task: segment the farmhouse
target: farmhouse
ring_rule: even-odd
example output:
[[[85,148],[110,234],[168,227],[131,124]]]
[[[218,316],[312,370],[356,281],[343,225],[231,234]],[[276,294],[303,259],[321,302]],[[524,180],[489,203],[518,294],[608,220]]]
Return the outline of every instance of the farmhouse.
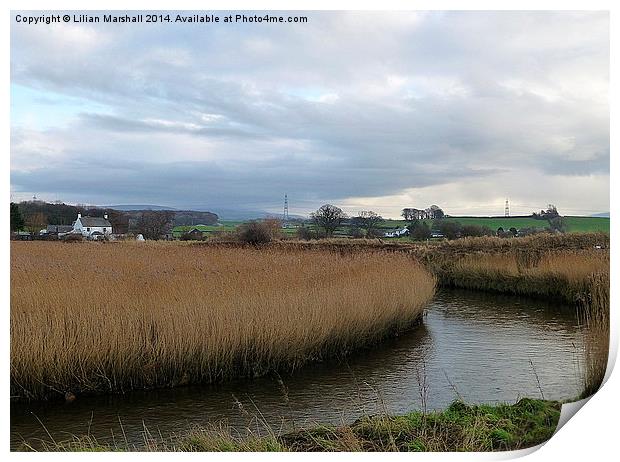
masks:
[[[80,212],[78,213],[77,218],[73,225],[73,232],[80,233],[87,238],[98,239],[112,234],[112,226],[106,213],[103,218],[99,217],[82,217]]]
[[[389,231],[384,233],[384,237],[388,238],[391,237],[400,237],[409,235],[409,229],[405,227],[401,229],[391,230]]]

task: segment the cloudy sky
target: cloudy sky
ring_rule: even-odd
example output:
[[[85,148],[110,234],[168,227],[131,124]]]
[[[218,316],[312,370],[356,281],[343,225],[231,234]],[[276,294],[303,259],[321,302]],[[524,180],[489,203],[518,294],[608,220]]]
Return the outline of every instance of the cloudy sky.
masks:
[[[532,212],[554,202],[562,214],[587,214],[609,211],[609,21],[606,12],[457,12],[367,13],[307,12],[308,24],[89,24],[25,25],[11,22],[11,191],[13,201],[31,198],[93,204],[155,204],[181,208],[281,210],[284,193],[288,193],[291,213],[306,214],[328,201],[352,213],[370,209],[395,218],[403,207],[437,204],[450,214],[503,215],[504,199],[510,199],[512,214]]]

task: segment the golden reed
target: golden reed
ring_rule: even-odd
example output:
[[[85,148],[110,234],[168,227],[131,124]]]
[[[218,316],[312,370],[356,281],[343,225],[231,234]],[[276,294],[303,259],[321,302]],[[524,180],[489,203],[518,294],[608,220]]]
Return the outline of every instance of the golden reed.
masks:
[[[607,369],[609,345],[610,287],[610,269],[609,250],[596,248],[577,250],[540,251],[536,249],[517,249],[502,253],[479,252],[461,256],[435,258],[430,264],[442,285],[471,289],[504,292],[564,301],[577,307],[584,324],[585,369],[584,374],[584,390],[581,397],[586,397],[596,392],[602,383]]]
[[[19,398],[40,399],[72,392],[121,392],[125,390],[178,385],[260,375],[275,369],[293,369],[311,360],[348,353],[413,324],[435,292],[435,277],[405,254],[364,252],[347,255],[321,250],[312,251],[242,248],[218,248],[174,242],[73,243],[11,242],[11,395]]]

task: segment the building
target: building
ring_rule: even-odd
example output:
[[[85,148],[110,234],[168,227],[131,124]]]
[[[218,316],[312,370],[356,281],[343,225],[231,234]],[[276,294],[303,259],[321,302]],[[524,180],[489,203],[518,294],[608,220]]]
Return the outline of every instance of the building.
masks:
[[[47,225],[46,233],[51,234],[62,234],[67,233],[73,231],[74,227],[70,225]]]
[[[388,238],[408,236],[409,232],[408,228],[405,227],[401,229],[392,230],[384,233],[384,237]]]
[[[111,235],[113,232],[111,223],[108,220],[108,215],[105,213],[103,218],[99,217],[82,217],[80,212],[78,213],[77,218],[73,225],[73,233],[80,233],[85,237],[93,239],[101,239]]]

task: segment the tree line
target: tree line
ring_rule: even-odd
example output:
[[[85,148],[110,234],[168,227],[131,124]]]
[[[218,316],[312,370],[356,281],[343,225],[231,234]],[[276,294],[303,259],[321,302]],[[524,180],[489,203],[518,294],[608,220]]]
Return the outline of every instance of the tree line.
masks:
[[[195,221],[200,224],[213,224],[217,222],[219,216],[210,212],[184,211],[152,210],[142,210],[122,211],[114,209],[77,205],[73,206],[59,202],[55,203],[50,203],[42,201],[26,201],[18,203],[10,202],[10,227],[12,232],[25,231],[35,234],[46,228],[48,224],[59,225],[72,225],[75,221],[79,212],[83,216],[102,217],[106,214],[116,235],[130,233],[141,234],[148,239],[158,239],[169,233],[176,224],[191,224]]]

